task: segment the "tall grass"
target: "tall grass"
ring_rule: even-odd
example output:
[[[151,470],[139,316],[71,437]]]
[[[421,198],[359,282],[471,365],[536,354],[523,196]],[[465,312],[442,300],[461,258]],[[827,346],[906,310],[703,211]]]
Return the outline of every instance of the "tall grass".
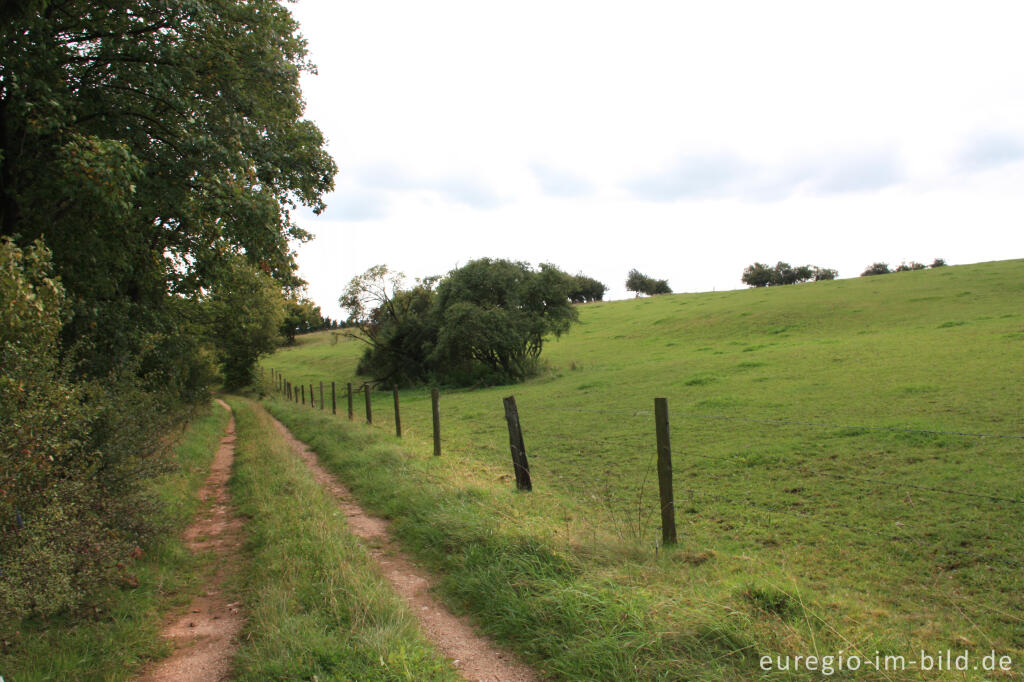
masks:
[[[243,398],[231,398],[237,425],[236,467],[231,486],[234,501],[247,520],[249,554],[237,588],[248,607],[248,619],[236,659],[235,679],[398,680],[455,680],[459,677],[419,631],[414,617],[379,572],[365,550],[347,528],[344,516],[328,493],[321,489],[262,411]]]

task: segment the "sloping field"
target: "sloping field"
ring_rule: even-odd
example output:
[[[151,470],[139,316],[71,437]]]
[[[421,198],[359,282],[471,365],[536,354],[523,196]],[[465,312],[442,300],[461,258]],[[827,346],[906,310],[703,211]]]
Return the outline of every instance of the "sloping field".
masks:
[[[509,490],[511,471],[501,397],[516,395],[538,501],[522,494],[514,506],[545,539],[571,554],[594,584],[651,597],[655,621],[668,630],[698,621],[734,644],[725,647],[725,676],[754,676],[760,655],[894,654],[917,660],[920,651],[970,651],[977,663],[991,651],[1013,658],[1012,676],[1024,670],[1024,323],[1024,260],[1015,260],[759,290],[677,295],[581,306],[581,324],[545,350],[548,372],[521,386],[441,391],[445,456],[467,464],[466,489]],[[336,381],[339,419],[345,419],[344,383],[363,381],[353,375],[361,343],[325,332],[308,336],[264,362],[296,384],[325,382]],[[652,398],[668,397],[672,432],[679,549],[660,551]],[[413,458],[430,457],[430,395],[423,389],[401,392],[404,450]],[[392,428],[391,393],[374,394],[374,422],[383,438]],[[881,679],[910,676],[907,671],[870,672]],[[356,419],[362,419],[362,396],[356,396]]]

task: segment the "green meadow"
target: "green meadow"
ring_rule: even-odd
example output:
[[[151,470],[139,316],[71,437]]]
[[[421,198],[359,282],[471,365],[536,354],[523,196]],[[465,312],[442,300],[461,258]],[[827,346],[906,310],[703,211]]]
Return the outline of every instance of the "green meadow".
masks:
[[[438,570],[460,576],[458,587],[442,585],[441,593],[554,677],[581,678],[612,669],[627,677],[745,678],[795,675],[758,669],[760,655],[916,655],[921,650],[1008,654],[1016,677],[1024,671],[1024,422],[1024,259],[764,289],[676,295],[583,305],[571,333],[544,346],[544,373],[522,385],[441,391],[443,456],[432,460],[429,390],[401,390],[403,440],[395,440],[391,391],[373,392],[374,427],[364,425],[362,395],[355,396],[355,424],[347,424],[344,385],[365,381],[354,372],[363,343],[334,331],[307,335],[263,362],[270,409],[314,446],[370,506],[394,518],[410,548]],[[480,538],[413,511],[434,492],[496,532],[517,529],[508,552],[559,557],[573,567],[565,581],[542,587],[508,574],[514,595],[533,604],[529,613],[514,610],[468,560]],[[679,546],[660,547],[653,398],[669,399]],[[517,397],[535,491],[515,494],[502,399]],[[286,405],[271,389],[270,368],[297,384],[325,383],[328,413]],[[409,473],[416,485],[394,483],[364,454],[372,441],[395,449],[379,467]],[[565,657],[583,638],[607,667],[587,670]],[[610,605],[638,598],[644,606],[641,620],[613,614]],[[861,671],[858,675],[883,679],[916,677],[918,673]],[[519,626],[540,628],[547,638],[543,647],[519,631]],[[588,611],[565,606],[582,595],[595,602]],[[329,416],[331,381],[337,388],[338,417]],[[558,613],[558,628],[544,631],[545,617]],[[991,677],[989,673],[967,671],[965,678]]]

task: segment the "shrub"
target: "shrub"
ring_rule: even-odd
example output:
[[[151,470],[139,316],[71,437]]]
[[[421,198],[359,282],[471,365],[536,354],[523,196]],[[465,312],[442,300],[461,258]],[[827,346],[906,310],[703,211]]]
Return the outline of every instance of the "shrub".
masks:
[[[933,262],[929,267],[933,268],[942,267],[947,265],[944,259],[940,258],[935,258]]]
[[[877,262],[871,265],[862,272],[860,276],[869,276],[887,274],[891,272],[887,263]]]
[[[922,270],[927,267],[923,264],[915,261],[911,261],[910,263],[903,262],[896,268],[895,272],[900,272]]]
[[[161,436],[175,412],[154,393],[143,391],[136,367],[127,367],[103,380],[75,380],[58,356],[57,338],[66,314],[65,293],[59,282],[50,276],[49,252],[40,244],[21,250],[6,240],[0,243],[0,294],[8,304],[0,308],[0,420],[5,426],[0,432],[0,624],[0,631],[28,614],[47,615],[74,609],[90,599],[99,587],[131,579],[128,569],[136,548],[157,530],[152,521],[157,504],[146,493],[144,482],[163,467]]]

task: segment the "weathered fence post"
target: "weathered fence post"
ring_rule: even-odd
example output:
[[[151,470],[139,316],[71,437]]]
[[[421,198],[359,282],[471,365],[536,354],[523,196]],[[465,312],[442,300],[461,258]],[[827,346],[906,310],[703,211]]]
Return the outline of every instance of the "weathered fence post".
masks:
[[[301,404],[305,406],[305,384],[303,384],[301,388]]]
[[[400,414],[399,395],[397,387],[393,387],[394,413],[396,436],[400,438],[402,437],[402,431]]]
[[[514,396],[510,396],[503,399],[509,434],[511,453],[516,480],[517,490],[532,491],[532,484],[529,471],[529,466],[527,458],[516,404]]]
[[[311,382],[309,385],[310,403],[310,408],[315,408],[314,391],[314,386]]]
[[[441,456],[441,451],[440,413],[439,406],[439,390],[436,388],[432,388],[431,393],[433,431],[434,456]]]
[[[324,410],[324,386],[321,380],[319,384],[320,408],[322,410]]]
[[[349,421],[354,420],[353,393],[352,384],[348,382],[347,387],[347,405],[348,417]]]
[[[365,383],[364,388],[365,406],[366,420],[367,424],[372,424],[372,414],[371,389],[369,383]]]
[[[336,415],[336,402],[335,383],[333,380],[331,383],[331,389],[332,415]]]
[[[659,483],[659,494],[661,510],[663,545],[677,544],[675,518],[670,437],[667,402],[667,398],[655,398],[655,414],[657,445],[657,468]]]

